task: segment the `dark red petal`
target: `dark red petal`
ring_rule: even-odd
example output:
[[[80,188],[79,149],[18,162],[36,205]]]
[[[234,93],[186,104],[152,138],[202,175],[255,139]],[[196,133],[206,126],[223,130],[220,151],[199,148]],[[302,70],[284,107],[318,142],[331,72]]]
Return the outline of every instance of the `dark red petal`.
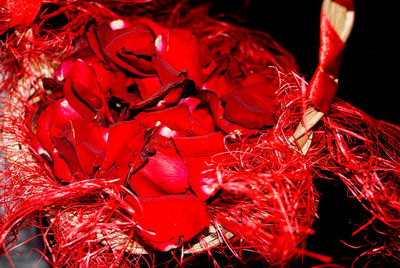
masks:
[[[208,133],[215,132],[215,125],[214,120],[210,114],[208,108],[204,107],[205,108],[200,108],[193,111],[192,116],[193,119],[201,124],[203,130],[204,129],[205,130],[204,134],[200,134],[200,132],[197,133],[197,135],[204,135]]]
[[[184,85],[185,78],[181,76],[174,82],[169,83],[162,86],[145,99],[131,106],[130,109],[137,110],[157,105],[164,97],[172,91],[176,90],[179,95],[178,99],[182,91],[181,87],[185,86]],[[174,93],[173,93],[175,97],[178,94]]]
[[[137,136],[142,129],[140,127],[137,121],[126,121],[124,122],[120,122],[115,124],[110,127],[109,132],[107,147],[106,156],[105,154],[105,159],[102,165],[102,169],[108,169],[113,163],[122,149],[127,145],[128,141],[132,139]]]
[[[176,28],[169,31],[168,35],[164,36],[161,35],[157,37],[156,43],[157,53],[159,56],[167,60],[174,68],[180,72],[185,70],[188,74],[188,78],[192,79],[198,86],[202,86],[202,76],[200,52],[198,40],[191,31],[184,29],[180,29]]]
[[[136,55],[131,53],[124,50],[117,52],[117,57],[131,66],[132,66],[141,73],[143,73],[147,75],[156,74],[156,70],[154,66],[152,61],[152,57],[148,56]]]
[[[129,174],[135,171],[140,167],[144,165],[147,160],[148,159],[141,154],[145,143],[145,129],[137,126],[137,122],[133,121],[127,121],[118,123],[112,127],[110,129],[105,160],[100,170],[100,174],[105,177],[120,179],[122,184],[124,183]]]
[[[199,99],[192,97],[186,97],[188,98],[183,98],[179,101],[178,105],[183,103],[187,105],[189,109],[190,113],[194,113],[193,112],[198,106],[201,102]]]
[[[204,89],[212,91],[220,98],[225,95],[233,91],[238,88],[238,85],[236,85],[227,81],[224,75],[214,75],[204,83],[203,88]]]
[[[60,131],[69,124],[71,119],[80,119],[81,117],[69,104],[65,99],[59,99],[59,100],[46,104],[39,109],[32,120],[32,129],[33,133],[37,136],[44,149],[51,155],[52,155],[54,147],[50,136],[57,136]]]
[[[141,229],[138,233],[146,244],[157,250],[164,251],[168,251],[176,248],[180,246],[185,242],[191,239],[204,229],[209,226],[210,221],[207,209],[206,203],[190,193],[176,195],[166,195],[158,197],[148,198],[138,198],[142,209],[141,217],[138,222]]]
[[[105,97],[109,97],[110,91],[112,95],[122,99],[126,99],[127,92],[127,88],[132,82],[124,73],[118,70],[110,64],[111,65],[106,65],[99,60],[92,54],[86,56],[83,60],[90,66],[96,76],[100,89],[100,90]],[[122,91],[124,97],[120,96]]]
[[[223,118],[224,113],[224,109],[222,106],[220,101],[215,93],[211,91],[205,90],[201,90],[197,92],[197,97],[201,100],[209,105],[210,112],[214,120],[215,124],[219,129],[225,133],[235,133],[243,135],[253,135],[257,133],[257,130],[253,130],[245,128],[239,125],[232,123]]]
[[[97,123],[92,121],[86,120],[71,120],[72,130],[73,136],[72,141],[79,160],[81,166],[85,173],[89,175],[93,175],[100,167],[104,160],[106,149],[108,137],[108,129],[102,127]]]
[[[200,51],[200,56],[201,66],[204,67],[208,67],[211,62],[211,55],[210,50],[206,44],[200,43],[199,49]]]
[[[63,61],[55,72],[55,78],[59,81],[63,81],[68,75],[71,71],[74,63],[74,59],[68,58],[67,59]]]
[[[55,149],[56,149],[59,156],[63,158],[68,166],[71,173],[76,179],[81,180],[86,179],[87,177],[80,165],[76,152],[73,146],[67,139],[63,138],[54,137],[54,143]]]
[[[103,42],[105,53],[112,52],[121,51],[123,48],[133,54],[139,55],[150,56],[155,54],[154,40],[155,38],[153,33],[146,25],[142,24],[136,24],[132,26],[118,31],[118,34],[108,40],[110,42]]]
[[[81,78],[76,70],[75,73],[72,77],[71,73],[66,79],[63,89],[65,97],[70,105],[84,118],[94,118],[97,112],[92,108],[90,104],[84,100],[85,97],[92,101],[91,105],[94,105],[99,109],[102,104],[101,100],[96,95],[90,94],[91,89],[87,88],[96,81],[92,74],[89,79],[83,76]],[[88,85],[81,84],[86,81]],[[73,70],[76,64],[74,63]],[[71,71],[72,74],[75,71]],[[77,81],[73,81],[74,78]],[[83,95],[81,97],[80,93]],[[82,81],[79,80],[82,78]]]
[[[69,183],[77,181],[77,180],[72,174],[67,164],[64,159],[63,159],[57,155],[54,155],[53,160],[54,158],[54,171],[56,176],[63,182]]]
[[[160,80],[163,85],[177,81],[177,80],[180,76],[180,72],[174,67],[165,59],[161,57],[157,56],[156,56],[154,57],[153,58],[153,62],[157,72],[157,74]]]
[[[70,121],[76,119],[80,119],[82,118],[79,113],[76,112],[69,104],[67,100],[63,98],[56,101],[53,105],[55,106],[52,123],[52,127],[54,127],[59,130],[63,129],[66,125],[69,125]]]
[[[168,193],[182,193],[186,191],[189,187],[188,182],[188,171],[183,160],[177,153],[174,147],[166,148],[157,145],[156,154],[148,158],[148,162],[138,172],[156,184],[164,191]]]
[[[33,118],[31,122],[31,127],[32,131],[37,137],[44,149],[52,156],[54,146],[50,137],[50,127],[53,119],[52,117],[54,113],[54,107],[51,103],[47,103],[39,108]]]
[[[105,104],[104,97],[99,86],[97,79],[95,74],[88,64],[80,60],[76,60],[73,65],[70,78],[71,78],[72,86],[74,91],[82,101],[90,107],[90,109],[96,112]]]
[[[244,91],[237,91],[239,92],[232,93],[226,96],[221,100],[225,103],[224,112],[224,117],[230,121],[234,122],[247,128],[255,128],[260,129],[264,127],[274,125],[275,121],[275,114],[277,110],[274,104],[273,99],[266,99],[262,101],[259,101],[250,94]]]
[[[73,89],[71,79],[66,79],[65,84],[64,82],[63,90],[65,97],[68,101],[68,102],[74,109],[74,110],[78,111],[81,116],[85,118],[94,118],[95,114],[95,112],[87,105],[81,101],[81,100]]]
[[[246,87],[232,92],[222,97],[221,101],[225,104],[224,109],[224,118],[248,128],[262,128],[268,126],[272,126],[275,122],[275,115],[277,108],[274,102],[274,92],[278,89],[277,85],[273,80],[269,81],[262,77],[255,76],[251,76],[242,83],[247,86]]]
[[[209,129],[205,127],[198,121],[190,115],[188,106],[184,102],[182,104],[161,110],[157,111],[149,112],[143,112],[139,114],[136,118],[140,123],[149,128],[153,127],[159,122],[165,125],[172,130],[177,131],[183,135],[187,136],[198,135],[205,135],[209,133]]]
[[[105,32],[112,32],[110,31],[111,29],[106,25],[97,26],[101,29],[97,29],[100,31],[97,31],[94,27],[90,27],[86,35],[89,47],[99,60],[100,60],[105,63],[107,62],[103,54],[98,34],[98,32],[105,34]]]
[[[99,30],[96,30],[98,40],[103,52],[107,59],[113,62],[120,67],[139,76],[152,76],[156,73],[152,63],[152,57],[155,53],[154,40],[154,36],[151,30],[146,25],[138,24],[132,27],[128,27],[122,30],[116,30],[109,34],[99,33]],[[93,47],[97,50],[96,46]]]

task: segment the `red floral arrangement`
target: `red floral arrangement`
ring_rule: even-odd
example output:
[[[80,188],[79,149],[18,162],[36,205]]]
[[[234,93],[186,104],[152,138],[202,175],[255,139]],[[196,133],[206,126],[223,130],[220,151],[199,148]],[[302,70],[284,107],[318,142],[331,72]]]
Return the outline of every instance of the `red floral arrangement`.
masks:
[[[345,14],[352,23],[353,6],[351,1],[325,1],[322,11],[320,64],[309,85],[295,73],[297,68],[293,57],[266,34],[249,30],[210,18],[204,6],[189,9],[185,4],[171,5],[147,1],[47,1],[28,1],[27,10],[18,8],[20,1],[2,2],[0,30],[5,39],[1,49],[3,57],[2,68],[3,112],[1,116],[2,135],[0,145],[5,161],[2,183],[1,203],[6,209],[0,220],[0,239],[5,253],[9,254],[13,244],[8,237],[27,224],[39,225],[45,245],[44,258],[54,266],[127,266],[154,265],[162,262],[159,251],[168,251],[178,264],[200,255],[208,254],[217,266],[217,255],[244,261],[243,252],[251,252],[276,265],[284,265],[294,257],[307,255],[330,263],[330,258],[304,250],[306,237],[311,234],[318,198],[311,179],[317,177],[334,177],[342,180],[372,215],[391,230],[398,229],[398,162],[400,135],[399,128],[371,118],[342,101],[334,99],[341,56],[349,31],[349,21],[338,26],[329,20],[336,13]],[[392,252],[394,247],[380,247],[381,252]],[[193,15],[205,18],[199,22],[191,21]],[[394,231],[391,239],[398,240],[398,232]],[[167,10],[173,15],[164,15],[163,9]]]

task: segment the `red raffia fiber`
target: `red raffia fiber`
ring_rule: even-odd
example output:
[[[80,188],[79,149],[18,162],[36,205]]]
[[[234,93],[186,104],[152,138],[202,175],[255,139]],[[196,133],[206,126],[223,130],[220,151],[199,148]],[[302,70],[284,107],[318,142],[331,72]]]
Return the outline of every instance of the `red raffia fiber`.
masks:
[[[329,115],[315,129],[310,150],[305,156],[289,140],[307,107],[306,82],[296,74],[296,64],[290,54],[284,50],[265,33],[255,32],[209,18],[204,7],[189,9],[184,5],[168,9],[173,15],[167,16],[158,10],[158,2],[148,6],[133,3],[147,1],[48,1],[44,2],[37,20],[28,29],[18,28],[13,32],[6,32],[6,39],[1,48],[2,58],[1,73],[2,77],[1,90],[7,93],[2,96],[1,131],[0,149],[3,153],[1,181],[0,204],[5,210],[0,219],[0,242],[3,254],[11,254],[16,233],[28,223],[40,227],[45,245],[43,257],[55,267],[106,267],[113,265],[123,267],[151,266],[164,262],[184,263],[201,256],[217,267],[228,262],[236,263],[248,261],[245,256],[248,251],[270,263],[283,266],[296,257],[303,255],[307,236],[313,233],[311,227],[316,215],[318,196],[313,186],[313,178],[342,180],[349,189],[349,194],[359,200],[370,214],[387,227],[387,243],[383,245],[374,244],[366,254],[387,254],[399,257],[400,244],[399,216],[400,128],[372,118],[341,100],[334,101]],[[57,180],[45,160],[34,150],[36,142],[30,129],[30,122],[38,106],[37,101],[45,99],[46,93],[41,84],[41,77],[50,77],[61,60],[72,52],[74,39],[84,34],[88,22],[94,19],[98,22],[117,18],[126,7],[142,17],[147,16],[169,27],[178,25],[193,31],[202,42],[215,49],[210,52],[211,58],[224,57],[237,64],[245,77],[254,72],[267,77],[278,75],[279,81],[277,122],[272,128],[258,131],[257,135],[246,137],[231,133],[225,136],[229,151],[210,167],[215,171],[215,182],[221,188],[220,192],[207,203],[212,222],[222,243],[214,248],[207,248],[204,253],[184,255],[179,248],[169,253],[167,258],[151,251],[146,254],[126,252],[130,242],[136,240],[135,208],[123,200],[129,190],[117,181],[104,178],[78,181],[66,185]],[[56,29],[48,26],[52,18],[61,18],[67,21]],[[198,22],[190,21],[194,15],[204,18]],[[206,232],[198,235],[196,241],[208,236]],[[229,241],[225,229],[235,235]],[[129,20],[140,19],[131,14]],[[320,259],[329,262],[330,258]]]

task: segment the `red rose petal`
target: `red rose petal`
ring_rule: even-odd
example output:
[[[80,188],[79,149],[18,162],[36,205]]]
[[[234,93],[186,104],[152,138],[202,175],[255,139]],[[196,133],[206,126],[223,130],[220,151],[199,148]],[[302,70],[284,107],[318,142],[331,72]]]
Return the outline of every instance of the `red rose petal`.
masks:
[[[71,120],[80,119],[82,118],[79,113],[76,112],[69,104],[67,100],[63,98],[56,101],[53,105],[55,106],[54,113],[52,116],[53,118],[51,127],[53,127],[59,130],[62,130],[65,126],[69,125]]]
[[[167,61],[179,72],[184,71],[188,72],[188,78],[192,79],[197,85],[202,86],[202,76],[200,52],[198,40],[190,30],[176,28],[169,31],[168,35],[158,36],[156,42],[157,52],[159,56],[163,58]]]
[[[154,65],[153,65],[151,56],[145,56],[132,54],[132,52],[126,51],[124,48],[122,51],[118,51],[116,55],[120,59],[124,62],[131,66],[132,66],[141,73],[145,74],[147,76],[154,74],[155,76],[156,71]]]
[[[160,187],[164,191],[168,193],[182,193],[186,191],[189,187],[188,182],[188,171],[184,162],[180,156],[177,153],[174,147],[165,148],[157,145],[157,147],[155,155],[149,157],[147,163],[138,172],[139,174],[144,176]]]
[[[166,195],[167,193],[161,189],[158,185],[154,183],[139,172],[132,175],[129,179],[129,184],[136,194],[140,197],[153,197]]]
[[[199,49],[200,51],[200,56],[201,66],[204,67],[208,67],[211,62],[211,55],[210,50],[206,44],[200,43]]]
[[[149,112],[143,112],[139,114],[136,118],[140,123],[149,128],[153,127],[159,122],[165,125],[169,128],[173,130],[177,131],[183,135],[187,136],[198,135],[205,135],[209,133],[209,129],[205,127],[198,121],[190,115],[188,106],[184,102],[182,104],[161,110],[157,111]]]
[[[190,240],[209,225],[210,221],[207,209],[206,203],[190,193],[176,195],[167,195],[150,198],[138,198],[142,209],[141,218],[137,221],[141,229],[138,232],[144,242],[151,247],[161,251],[168,251],[176,248],[180,246],[185,242]],[[137,205],[132,201],[133,206]]]
[[[10,19],[8,23],[8,27],[13,27],[17,25],[28,26],[33,22],[36,16],[40,9],[42,2],[41,0],[0,0],[0,7],[3,7],[9,10],[10,14]]]
[[[225,133],[236,133],[247,136],[256,134],[257,130],[248,129],[236,124],[232,123],[223,118],[224,113],[224,109],[220,101],[215,93],[211,91],[205,90],[201,90],[197,92],[197,97],[204,102],[208,103],[211,114],[214,120],[216,126]]]
[[[73,138],[72,142],[74,146],[76,152],[81,166],[85,173],[89,175],[93,175],[100,167],[104,160],[105,156],[109,129],[101,127],[98,123],[92,121],[86,120],[71,120]]]
[[[88,87],[96,83],[97,83],[93,74],[91,74],[89,78],[83,76],[84,74],[80,76],[78,71],[71,71],[75,75],[69,75],[66,79],[63,89],[65,97],[70,105],[85,118],[94,118],[96,114],[95,108],[99,109],[102,105],[101,99],[95,94],[89,94],[92,90]],[[73,70],[76,65],[80,65],[84,64],[81,60],[79,64],[74,63]],[[88,85],[82,84],[81,78],[87,82]],[[85,96],[90,102],[91,100],[91,104],[87,103],[84,99]],[[91,105],[95,106],[93,109]],[[83,95],[81,97],[80,93]],[[75,79],[75,81],[72,80]]]
[[[238,88],[238,86],[233,84],[234,83],[229,83],[224,75],[216,75],[214,76],[213,76],[204,83],[203,88],[204,89],[212,91],[220,98],[225,95],[233,91]]]
[[[213,119],[209,111],[205,106],[204,108],[200,108],[193,111],[192,116],[193,120],[194,120],[200,123],[203,129],[205,129],[205,130],[204,134],[196,134],[199,135],[204,135],[208,133],[215,132],[215,124]]]
[[[37,136],[44,149],[52,156],[54,146],[52,141],[51,136],[57,136],[60,131],[65,127],[69,125],[70,120],[75,119],[80,119],[81,117],[69,104],[65,99],[59,99],[59,100],[45,104],[37,111],[32,121],[32,129],[33,133]]]
[[[52,154],[54,146],[52,141],[50,137],[50,127],[53,119],[54,109],[54,105],[51,103],[47,103],[39,108],[36,113],[31,122],[32,131],[37,137],[44,149],[50,154]]]
[[[190,113],[194,113],[193,112],[196,108],[201,102],[199,99],[192,97],[188,97],[180,100],[178,104],[179,105],[183,103],[187,105],[189,109]]]
[[[166,84],[163,85],[149,96],[141,101],[135,104],[130,106],[130,109],[137,110],[157,105],[164,97],[172,91],[176,90],[177,92],[173,93],[178,99],[183,90],[180,88],[184,86],[185,78],[181,76],[182,77],[178,77],[176,81]]]
[[[275,114],[277,110],[272,99],[269,98],[262,101],[257,100],[253,95],[245,91],[237,91],[227,95],[221,99],[225,105],[224,106],[224,117],[228,120],[234,122],[247,128],[258,129],[263,128],[267,126],[272,126],[276,122],[275,118]]]
[[[180,77],[181,72],[180,72],[166,60],[163,58],[158,56],[154,56],[156,57],[153,57],[154,66],[157,72],[157,74],[162,84],[164,85],[169,83],[174,82]]]
[[[104,169],[108,169],[113,163],[122,149],[127,145],[128,141],[138,136],[138,145],[139,144],[144,142],[142,137],[139,137],[138,134],[142,130],[139,125],[138,121],[126,121],[120,122],[115,124],[110,127],[109,132],[107,148],[105,158],[101,168]]]
[[[212,157],[208,156],[209,157],[184,157],[185,163],[189,171],[189,183],[190,187],[195,194],[202,200],[206,200],[213,196],[220,187],[218,183],[215,170],[215,166],[211,167]]]
[[[180,122],[185,123],[187,119],[190,115],[188,107],[186,104],[182,104],[175,106],[157,111],[147,112],[143,112],[137,115],[136,118],[140,123],[148,128],[153,128],[159,121],[164,124],[170,128],[175,130],[179,128],[177,126]]]
[[[62,158],[57,155],[54,155],[53,160],[54,158],[54,171],[56,176],[63,182],[69,183],[77,181],[75,177],[72,174],[66,162]]]
[[[274,92],[276,91],[277,87],[276,83],[257,77],[251,77],[243,82],[248,85],[241,89],[232,92],[222,97],[221,100],[224,104],[224,118],[248,128],[258,128],[258,129],[275,124],[275,115],[277,108],[274,102]]]
[[[109,42],[100,43],[104,46],[104,52],[113,52],[120,51],[124,48],[125,50],[137,55],[150,56],[155,55],[155,50],[154,43],[155,37],[153,33],[146,25],[142,24],[136,24],[132,26],[125,28],[121,30],[113,31],[119,33],[109,38]]]
[[[174,142],[178,151],[183,157],[189,172],[189,184],[191,188],[198,197],[203,200],[206,200],[214,194],[218,188],[216,181],[215,169],[209,166],[215,156],[225,151],[224,142],[224,137],[219,131],[206,136],[186,137],[182,137],[174,138]],[[222,154],[218,157],[223,157]]]
[[[75,52],[70,56],[64,59],[60,66],[56,71],[56,76],[59,81],[64,80],[68,75],[73,70],[75,62],[79,60],[85,62],[92,70],[96,77],[101,92],[105,97],[109,97],[110,91],[116,97],[123,99],[131,99],[127,91],[128,86],[131,82],[126,75],[122,72],[118,70],[110,64],[106,64],[93,53],[87,46],[87,42],[81,45],[83,46]]]
[[[152,76],[156,73],[152,63],[152,57],[155,53],[154,40],[154,35],[150,29],[146,25],[136,24],[136,25],[122,29],[113,30],[108,26],[103,25],[94,31],[95,35],[90,37],[89,43],[96,54],[99,54],[99,50],[98,46],[100,46],[102,56],[103,54],[108,60],[113,62],[120,67],[130,72],[140,76]],[[106,28],[103,33],[102,30]]]
[[[143,98],[141,99],[145,99],[152,95],[155,92],[162,86],[158,77],[147,77],[149,78],[136,79],[134,80],[139,89],[140,95]]]
[[[98,27],[97,32],[94,27],[90,27],[86,35],[87,40],[90,48],[97,57],[100,60],[105,63],[107,62],[103,54],[100,42],[98,33],[102,33],[101,37],[106,36],[111,34],[111,28],[104,24],[99,26]]]
[[[63,158],[68,166],[71,173],[75,178],[79,180],[83,180],[87,178],[87,174],[85,174],[79,162],[79,160],[75,150],[73,146],[67,139],[63,138],[54,137],[54,144],[55,148],[57,151],[59,156]]]
[[[175,145],[180,155],[185,156],[199,157],[210,156],[217,154],[225,150],[224,141],[224,136],[219,132],[215,132],[204,136],[184,137],[178,137],[173,139]]]
[[[104,99],[95,74],[88,64],[80,60],[74,61],[74,64],[71,73],[71,79],[73,88],[77,95],[93,110],[97,112],[105,103]]]
[[[140,167],[144,165],[147,159],[142,153],[145,142],[145,129],[142,127],[138,127],[137,121],[124,121],[116,124],[110,128],[106,153],[105,160],[100,170],[100,174],[105,177],[120,179],[124,184],[129,174],[135,171]]]

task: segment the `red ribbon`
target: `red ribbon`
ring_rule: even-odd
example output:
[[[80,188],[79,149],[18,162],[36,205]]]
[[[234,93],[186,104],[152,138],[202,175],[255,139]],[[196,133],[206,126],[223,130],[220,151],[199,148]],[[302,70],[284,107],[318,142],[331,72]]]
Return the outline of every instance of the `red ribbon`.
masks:
[[[337,89],[337,85],[336,78],[338,77],[344,49],[345,48],[345,44],[340,38],[338,34],[331,24],[324,10],[321,11],[320,39],[319,60],[319,64],[316,71],[309,84],[308,91],[308,95],[311,101],[317,108],[319,110],[325,114],[329,113],[329,108],[335,97]],[[353,8],[353,4],[351,0],[335,1],[352,11]]]

